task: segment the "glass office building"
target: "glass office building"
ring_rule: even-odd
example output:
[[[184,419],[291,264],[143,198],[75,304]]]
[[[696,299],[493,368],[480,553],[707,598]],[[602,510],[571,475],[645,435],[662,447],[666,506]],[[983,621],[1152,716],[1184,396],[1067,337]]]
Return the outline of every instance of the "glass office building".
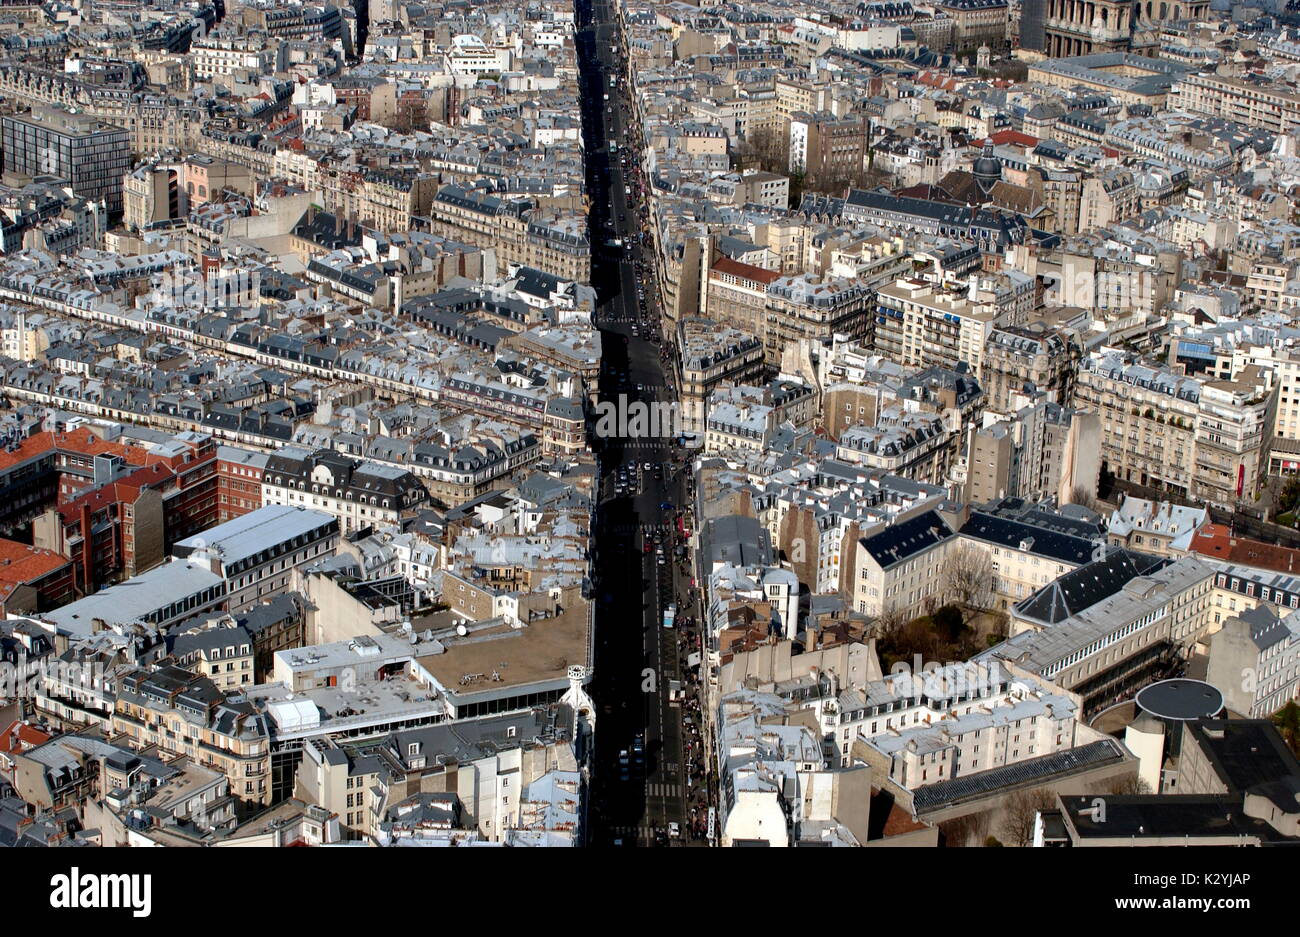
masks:
[[[91,117],[52,107],[43,107],[24,114],[7,115],[0,119],[0,142],[3,146],[5,172],[27,176],[55,176],[68,182],[78,196],[104,202],[110,215],[120,216],[123,209],[123,178],[131,168],[130,136],[127,130]]]

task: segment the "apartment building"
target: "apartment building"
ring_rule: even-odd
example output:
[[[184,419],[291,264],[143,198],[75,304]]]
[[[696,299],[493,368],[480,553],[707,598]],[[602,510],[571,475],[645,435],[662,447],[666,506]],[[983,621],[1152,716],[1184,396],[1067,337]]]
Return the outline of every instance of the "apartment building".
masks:
[[[317,177],[325,209],[339,215],[380,231],[389,232],[406,232],[418,226],[415,219],[430,216],[438,187],[438,177],[411,169],[358,169],[340,166],[324,165],[318,170]]]
[[[1204,72],[1195,72],[1183,76],[1171,87],[1168,106],[1175,109],[1231,120],[1246,126],[1260,128],[1276,134],[1287,134],[1300,125],[1300,94],[1260,79]]]
[[[1163,487],[1188,496],[1193,486],[1195,445],[1194,436],[1199,414],[1200,382],[1162,369],[1127,363],[1120,355],[1092,355],[1082,361],[1076,380],[1075,403],[1096,412],[1101,417],[1102,471],[1109,471],[1117,477],[1152,487]]]
[[[996,327],[991,329],[983,351],[980,381],[987,396],[987,408],[999,412],[1012,412],[1014,396],[1024,394],[1028,388],[1042,393],[1053,402],[1066,407],[1072,398],[1075,375],[1082,354],[1080,344],[1073,330],[1053,326],[1039,320],[1031,325]]]
[[[1139,212],[1141,206],[1135,176],[1131,170],[1126,168],[1114,168],[1085,178],[1081,190],[1079,208],[1079,231],[1084,232],[1091,231],[1127,220]]]
[[[929,484],[942,484],[946,483],[961,434],[957,419],[953,416],[924,411],[909,411],[904,403],[894,403],[883,408],[870,426],[856,425],[843,431],[836,442],[836,458],[849,464],[861,465]]]
[[[828,182],[834,180],[855,181],[864,169],[869,146],[870,120],[864,116],[848,116],[841,118],[825,113],[814,114],[806,111],[796,111],[789,116],[788,167],[791,173]]]
[[[1208,380],[1202,384],[1195,436],[1194,497],[1220,505],[1228,505],[1252,496],[1265,474],[1265,455],[1263,446],[1276,391],[1268,386],[1273,376],[1257,365],[1249,365],[1232,380]]]
[[[1226,619],[1219,630],[1211,636],[1206,681],[1223,691],[1225,706],[1231,711],[1250,718],[1268,718],[1300,695],[1300,612],[1284,610],[1267,602]]]
[[[298,778],[311,799],[337,813],[350,838],[379,838],[401,824],[391,822],[398,806],[418,797],[435,798],[445,807],[445,829],[475,829],[486,842],[507,843],[525,821],[528,785],[557,769],[567,771],[575,768],[572,733],[572,714],[563,704],[446,725],[412,728],[368,742],[342,744],[329,740],[313,740],[303,748]],[[572,791],[575,804],[581,792]]]
[[[875,327],[875,347],[883,354],[904,365],[953,367],[964,361],[979,375],[982,371],[985,349],[998,316],[996,308],[968,301],[968,290],[951,291],[939,289],[931,282],[917,278],[907,278],[878,288],[876,292]]]
[[[683,432],[698,433],[703,432],[707,403],[714,392],[729,386],[758,384],[763,377],[765,362],[763,345],[756,336],[713,320],[694,317],[683,320],[678,326],[678,345],[681,357],[681,380],[679,395]]]
[[[707,453],[738,453],[747,451],[754,454],[762,453],[771,443],[774,435],[780,425],[778,409],[755,400],[736,398],[724,391],[718,391],[709,399],[704,429],[704,448]]]
[[[1161,556],[1181,556],[1193,550],[1193,538],[1208,519],[1208,510],[1204,507],[1181,506],[1166,502],[1157,502],[1125,495],[1107,521],[1107,537],[1110,544]]]
[[[217,446],[218,493],[218,522],[224,522],[256,510],[262,506],[261,495],[261,482],[268,457],[268,453],[225,446]]]
[[[288,589],[294,570],[333,554],[339,542],[339,518],[332,513],[295,506],[269,504],[263,507],[176,543],[172,550],[175,556],[197,562],[208,562],[227,582],[227,609],[233,613],[242,611]]]
[[[180,181],[181,169],[176,165],[151,164],[139,167],[123,178],[123,223],[130,230],[140,230],[159,222],[163,222],[180,217],[181,211]]]
[[[1267,455],[1267,474],[1275,476],[1293,474],[1300,470],[1300,355],[1290,350],[1278,357],[1275,367],[1277,391]]]
[[[246,36],[237,38],[221,39],[209,36],[193,40],[189,50],[190,58],[195,77],[200,80],[209,80],[215,76],[231,75],[239,71],[246,71],[255,75],[268,74],[274,71],[277,57],[275,47],[262,36]]]
[[[285,447],[270,456],[262,475],[261,484],[263,504],[317,509],[337,518],[344,536],[366,527],[396,524],[400,519],[428,503],[429,493],[417,477],[408,470],[355,459],[329,449],[313,451],[299,447]]]
[[[940,671],[924,680],[927,698],[933,692],[933,708],[946,698],[952,707],[922,723],[858,739],[851,747],[852,754],[872,767],[874,776],[885,777],[911,791],[984,772],[1005,769],[1034,759],[1073,750],[1082,738],[1092,741],[1095,735],[1080,725],[1078,699],[1045,681],[1012,680],[1010,673],[998,674],[1002,681],[993,685],[994,692],[972,693],[965,687],[979,678],[953,679],[951,690],[938,683],[951,672]],[[906,725],[906,713],[896,713],[883,721]],[[877,712],[882,707],[870,706],[865,711]]]
[[[1096,413],[1064,408],[1046,399],[1027,405],[1009,416],[971,428],[965,452],[966,499],[974,504],[1007,497],[1019,497],[1036,502],[1053,498],[1060,504],[1075,503],[1080,495],[1095,496],[1101,467],[1101,423]]]
[[[126,736],[136,749],[154,746],[167,756],[188,756],[197,763],[221,772],[230,782],[232,794],[246,811],[253,812],[271,804],[270,761],[270,730],[267,718],[253,703],[238,697],[227,697],[210,678],[175,666],[166,666],[154,671],[136,670],[121,678],[111,724],[113,734]]]
[[[576,214],[548,215],[524,198],[506,199],[448,184],[437,190],[428,208],[433,232],[455,240],[474,244],[484,249],[495,249],[498,263],[502,265],[515,264],[532,267],[566,280],[585,282],[590,280],[591,249],[586,230],[586,218]],[[395,230],[406,230],[409,225]]]
[[[765,328],[759,334],[763,337],[766,359],[770,365],[778,365],[786,348],[805,338],[823,342],[835,337],[857,342],[869,342],[872,331],[872,309],[875,301],[872,291],[860,281],[834,277],[819,277],[811,275],[789,275],[774,280],[767,285]]]
[[[175,636],[170,651],[177,665],[200,676],[207,676],[222,692],[235,692],[240,687],[258,682],[254,667],[254,640],[246,629],[235,624],[229,619],[229,625],[192,630]]]
[[[700,315],[740,331],[763,339],[767,332],[767,287],[781,277],[778,272],[742,262],[721,255],[709,266]]]
[[[86,592],[119,578],[133,576],[161,562],[172,543],[212,524],[217,516],[216,446],[209,436],[187,432],[154,449],[102,442],[92,435],[49,438],[60,450],[57,462],[62,466],[60,502],[32,521],[32,542],[67,555],[75,564],[78,588]]]
[[[1083,361],[1076,382],[1076,403],[1094,411],[1101,417],[1103,469],[1127,480],[1226,505],[1252,494],[1262,477],[1264,437],[1273,398],[1268,375],[1258,366],[1247,367],[1235,380],[1202,381],[1160,368],[1130,363],[1114,353],[1094,354]]]
[[[851,600],[855,609],[864,614],[876,616],[891,610],[917,611],[927,604],[942,604],[947,588],[943,570],[943,561],[954,538],[954,532],[936,511],[927,511],[914,517],[893,524],[879,532],[860,539]]]

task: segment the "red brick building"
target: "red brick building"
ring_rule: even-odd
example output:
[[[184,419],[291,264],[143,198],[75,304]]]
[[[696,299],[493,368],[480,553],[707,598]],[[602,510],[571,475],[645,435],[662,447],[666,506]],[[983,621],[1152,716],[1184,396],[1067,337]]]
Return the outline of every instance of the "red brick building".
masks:
[[[262,507],[261,480],[268,456],[264,453],[227,446],[218,446],[217,453],[218,492],[218,522],[224,522],[243,515]]]
[[[86,429],[64,434],[38,434],[24,444],[49,446],[54,455],[52,471],[57,478],[55,503],[31,521],[33,544],[66,555],[73,563],[75,588],[81,595],[110,582],[135,575],[161,563],[173,543],[218,523],[217,448],[209,436],[183,432],[160,446],[147,447],[107,442]]]
[[[20,615],[55,608],[77,597],[73,564],[68,558],[54,551],[0,538],[0,607],[5,613]]]

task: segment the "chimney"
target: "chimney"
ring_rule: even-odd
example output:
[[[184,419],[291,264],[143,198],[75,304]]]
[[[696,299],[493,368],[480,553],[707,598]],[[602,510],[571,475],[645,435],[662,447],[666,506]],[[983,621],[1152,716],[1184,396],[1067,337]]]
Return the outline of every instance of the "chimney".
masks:
[[[341,213],[336,212],[334,218],[335,222],[334,227],[334,233],[336,236],[342,233],[344,220]]]
[[[355,210],[349,214],[347,234],[348,240],[351,241],[355,238],[356,224],[356,217]]]

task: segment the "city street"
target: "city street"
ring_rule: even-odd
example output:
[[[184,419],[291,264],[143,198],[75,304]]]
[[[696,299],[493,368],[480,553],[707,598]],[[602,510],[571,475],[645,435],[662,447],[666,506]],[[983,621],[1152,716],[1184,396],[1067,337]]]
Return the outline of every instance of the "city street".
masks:
[[[702,782],[689,766],[687,752],[693,736],[683,721],[685,687],[684,657],[689,652],[681,621],[664,628],[664,609],[684,604],[691,588],[678,514],[686,504],[687,463],[683,451],[667,436],[628,438],[617,435],[593,440],[601,466],[602,482],[597,534],[596,672],[590,690],[599,707],[590,843],[606,845],[648,845],[691,841],[691,790]],[[598,293],[598,324],[604,337],[600,399],[620,405],[673,400],[673,391],[665,373],[651,252],[642,248],[642,186],[628,142],[628,99],[610,6],[580,4],[578,44],[594,255],[592,281]]]

